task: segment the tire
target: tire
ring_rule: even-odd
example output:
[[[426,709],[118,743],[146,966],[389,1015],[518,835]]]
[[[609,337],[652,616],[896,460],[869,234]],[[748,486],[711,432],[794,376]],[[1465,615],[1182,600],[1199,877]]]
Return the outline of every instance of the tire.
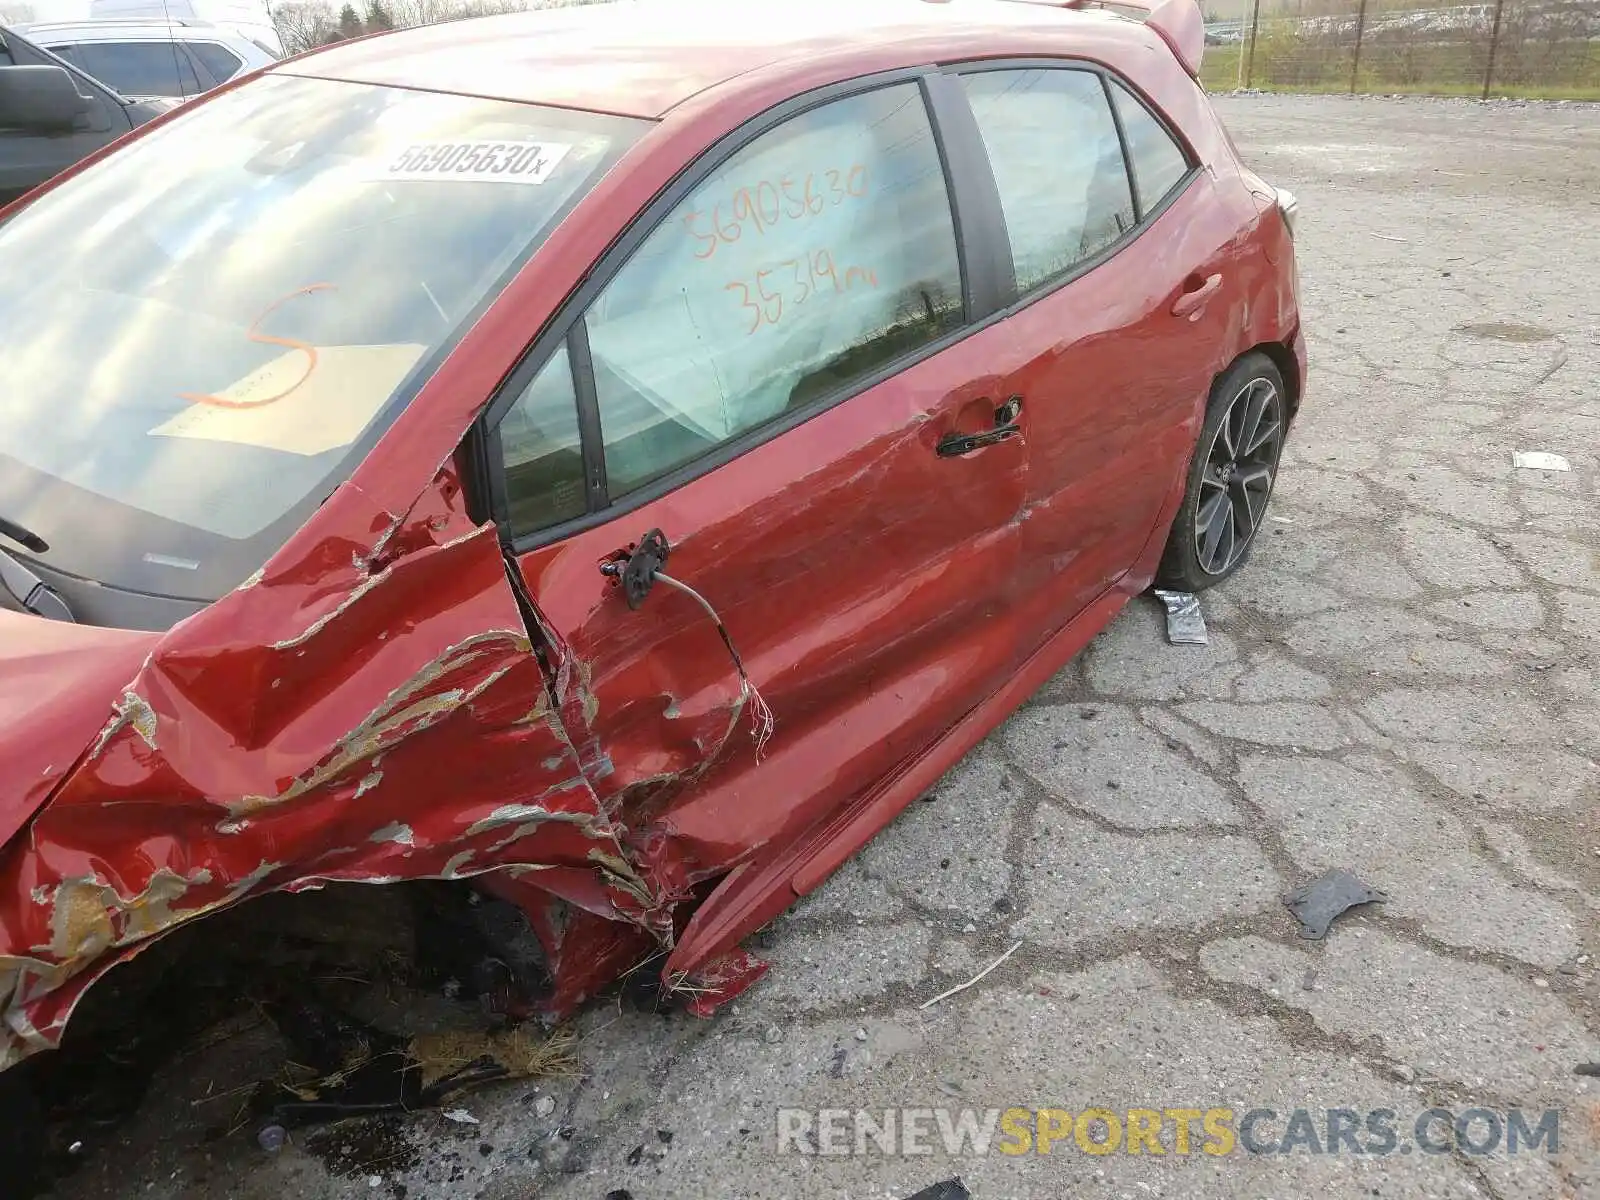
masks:
[[[1185,495],[1174,519],[1156,578],[1157,588],[1197,593],[1230,577],[1244,562],[1267,513],[1289,420],[1288,400],[1280,371],[1264,353],[1254,351],[1239,358],[1214,384],[1187,478]]]

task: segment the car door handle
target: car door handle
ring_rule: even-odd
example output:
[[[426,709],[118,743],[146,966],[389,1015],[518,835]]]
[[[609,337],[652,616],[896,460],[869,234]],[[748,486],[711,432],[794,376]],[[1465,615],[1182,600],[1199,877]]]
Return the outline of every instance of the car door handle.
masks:
[[[1013,395],[995,409],[995,428],[987,432],[975,434],[966,434],[955,432],[948,434],[937,443],[936,452],[941,457],[952,457],[966,455],[976,450],[1008,440],[1022,431],[1018,421],[1022,407],[1022,396]]]
[[[1202,280],[1198,275],[1192,275],[1185,283],[1185,289],[1173,304],[1171,311],[1174,316],[1183,317],[1193,314],[1215,295],[1222,285],[1222,274],[1214,274]]]

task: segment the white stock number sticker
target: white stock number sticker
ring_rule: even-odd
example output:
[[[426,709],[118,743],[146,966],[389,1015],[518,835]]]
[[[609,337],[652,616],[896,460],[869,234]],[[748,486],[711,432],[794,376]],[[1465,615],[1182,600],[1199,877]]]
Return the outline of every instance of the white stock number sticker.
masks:
[[[378,174],[383,180],[448,180],[534,184],[545,183],[570,149],[571,145],[537,141],[441,141],[410,144],[399,152]]]

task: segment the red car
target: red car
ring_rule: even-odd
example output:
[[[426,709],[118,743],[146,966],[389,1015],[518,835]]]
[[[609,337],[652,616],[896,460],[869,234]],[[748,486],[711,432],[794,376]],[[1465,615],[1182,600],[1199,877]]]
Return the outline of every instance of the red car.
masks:
[[[109,968],[181,925],[263,893],[341,881],[468,880],[528,913],[555,981],[543,1009],[556,1018],[650,955],[669,950],[662,980],[706,1011],[760,974],[739,942],[822,881],[1153,582],[1198,591],[1238,567],[1262,518],[1305,375],[1292,242],[1293,201],[1245,169],[1195,78],[1204,41],[1194,0],[1169,0],[1143,20],[1015,0],[812,0],[790,5],[615,4],[466,21],[359,40],[283,62],[160,118],[0,214],[0,519],[0,1013],[0,1064],[56,1044],[78,998]]]

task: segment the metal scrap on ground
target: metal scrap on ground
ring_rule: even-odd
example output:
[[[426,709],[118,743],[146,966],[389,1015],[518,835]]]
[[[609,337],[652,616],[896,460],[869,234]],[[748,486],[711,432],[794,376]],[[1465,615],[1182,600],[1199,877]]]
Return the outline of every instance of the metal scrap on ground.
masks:
[[[1192,593],[1155,589],[1154,594],[1162,600],[1166,610],[1168,639],[1171,644],[1208,644],[1208,633],[1198,597]]]
[[[1550,452],[1540,451],[1513,451],[1513,463],[1515,467],[1553,471],[1571,471],[1570,461],[1564,456]]]
[[[1382,902],[1388,899],[1386,894],[1367,885],[1349,871],[1335,867],[1316,879],[1285,894],[1283,901],[1300,923],[1302,936],[1311,939],[1322,939],[1326,934],[1334,919],[1353,906],[1373,902]]]
[[[1008,959],[1022,946],[1023,942],[1019,940],[997,959],[965,983],[957,985],[924,1002],[919,1008],[926,1009],[949,997],[971,988]]]

